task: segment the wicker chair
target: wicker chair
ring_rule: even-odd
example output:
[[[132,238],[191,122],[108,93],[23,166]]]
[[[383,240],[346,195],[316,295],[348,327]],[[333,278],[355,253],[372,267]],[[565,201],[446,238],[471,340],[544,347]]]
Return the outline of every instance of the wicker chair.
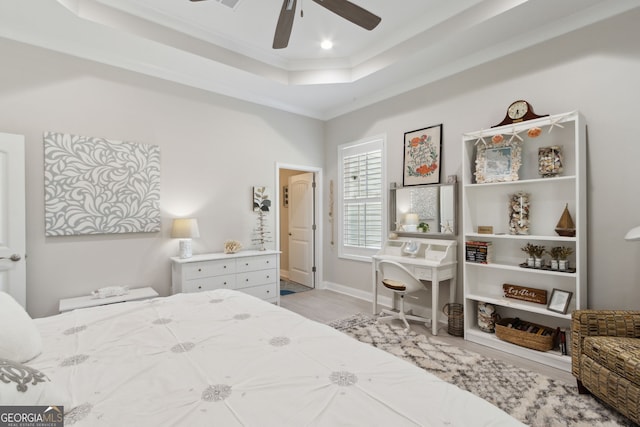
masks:
[[[576,310],[572,315],[571,339],[572,359],[572,373],[577,378],[579,393],[589,392],[627,417],[634,422],[640,424],[640,311],[602,310]]]

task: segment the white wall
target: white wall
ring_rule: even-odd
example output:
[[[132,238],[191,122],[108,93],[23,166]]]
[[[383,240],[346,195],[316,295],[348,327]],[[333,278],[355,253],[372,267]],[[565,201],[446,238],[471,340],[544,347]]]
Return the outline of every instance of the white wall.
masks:
[[[336,148],[340,144],[383,133],[387,133],[388,151],[388,181],[401,183],[403,132],[443,123],[444,129],[442,178],[452,174],[461,175],[461,133],[487,128],[502,121],[508,104],[517,99],[528,99],[538,114],[553,114],[577,110],[583,113],[588,124],[588,248],[589,306],[595,308],[640,309],[640,243],[627,242],[622,239],[629,229],[640,224],[640,195],[637,187],[640,180],[640,145],[638,141],[640,81],[640,25],[640,13],[635,11],[449,78],[329,121],[326,126],[326,182],[337,179]],[[370,264],[338,259],[336,249],[325,244],[324,261],[325,282],[353,287],[355,293],[369,290],[371,277]],[[462,294],[462,281],[458,281],[458,296]]]
[[[2,62],[0,69],[0,131],[26,135],[27,178],[27,309],[33,317],[56,313],[59,298],[84,295],[97,288],[108,285],[152,286],[163,295],[168,295],[170,283],[170,256],[177,255],[177,242],[169,238],[171,218],[177,216],[193,216],[199,219],[201,238],[194,240],[194,253],[221,251],[224,239],[238,239],[247,247],[251,246],[252,231],[257,224],[257,216],[252,211],[252,185],[268,185],[275,191],[275,162],[323,167],[323,122],[208,93],[26,45],[0,39]],[[43,142],[42,135],[46,130],[159,145],[161,152],[161,197],[162,229],[161,233],[44,238]]]
[[[0,131],[26,135],[27,144],[27,295],[29,312],[36,317],[55,313],[59,298],[86,294],[97,287],[114,284],[153,285],[163,296],[169,292],[170,268],[168,257],[177,254],[177,243],[168,238],[171,217],[192,214],[199,219],[202,237],[194,242],[195,252],[220,251],[224,240],[232,237],[250,245],[251,232],[257,220],[251,210],[251,185],[270,185],[275,192],[275,162],[325,168],[325,210],[320,227],[324,235],[324,280],[351,288],[355,294],[368,292],[371,278],[370,264],[337,259],[337,249],[331,245],[327,211],[329,180],[336,180],[336,145],[386,132],[389,151],[389,181],[401,182],[402,140],[404,131],[444,123],[443,176],[460,173],[461,134],[499,123],[509,102],[521,98],[529,100],[539,114],[581,110],[589,125],[588,170],[589,188],[589,305],[598,308],[640,308],[640,244],[622,241],[627,229],[640,224],[640,199],[638,195],[640,144],[636,140],[638,106],[635,98],[640,92],[639,12],[633,12],[391,99],[325,123],[193,89],[2,39],[0,45],[3,57],[0,72]],[[162,233],[44,238],[44,207],[42,133],[48,130],[155,144],[161,146],[161,206],[163,222]]]

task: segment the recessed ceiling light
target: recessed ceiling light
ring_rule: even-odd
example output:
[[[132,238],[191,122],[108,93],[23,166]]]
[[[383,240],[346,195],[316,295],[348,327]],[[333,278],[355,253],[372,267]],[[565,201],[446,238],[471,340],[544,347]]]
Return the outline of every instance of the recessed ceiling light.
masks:
[[[333,45],[333,42],[329,40],[325,40],[321,42],[321,48],[325,50],[329,50],[332,49]]]

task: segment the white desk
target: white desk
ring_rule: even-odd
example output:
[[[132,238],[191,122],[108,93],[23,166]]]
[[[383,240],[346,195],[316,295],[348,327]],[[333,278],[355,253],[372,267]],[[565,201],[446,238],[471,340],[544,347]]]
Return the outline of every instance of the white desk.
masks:
[[[372,270],[373,281],[372,285],[373,305],[372,313],[377,315],[377,289],[381,280],[378,276],[378,267],[379,261],[384,260],[394,261],[404,266],[420,280],[431,281],[432,293],[432,312],[431,316],[432,334],[437,336],[437,316],[439,309],[439,295],[440,281],[450,279],[449,286],[449,302],[455,302],[457,261],[456,248],[457,244],[455,240],[445,240],[402,237],[394,240],[387,240],[380,252],[373,257]],[[419,245],[416,255],[412,256],[403,252],[403,246],[411,240]]]
[[[117,296],[102,298],[98,298],[91,295],[71,298],[61,299],[59,303],[59,309],[60,313],[76,309],[112,304],[122,302],[154,298],[159,295],[152,287],[145,287],[143,288],[138,288],[130,289],[127,294]]]

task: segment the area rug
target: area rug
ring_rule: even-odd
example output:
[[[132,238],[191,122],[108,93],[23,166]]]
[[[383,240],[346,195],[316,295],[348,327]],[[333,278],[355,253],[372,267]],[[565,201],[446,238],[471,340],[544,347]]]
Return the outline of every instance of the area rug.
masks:
[[[377,323],[375,319],[365,314],[358,314],[347,318],[329,323],[329,325],[361,341],[372,345],[408,361],[422,368],[444,380],[472,393],[490,402],[527,425],[544,427],[587,426],[635,426],[632,422],[606,406],[590,395],[579,395],[576,386],[541,375],[474,352],[457,347],[412,331],[405,332],[402,326],[387,322]]]

